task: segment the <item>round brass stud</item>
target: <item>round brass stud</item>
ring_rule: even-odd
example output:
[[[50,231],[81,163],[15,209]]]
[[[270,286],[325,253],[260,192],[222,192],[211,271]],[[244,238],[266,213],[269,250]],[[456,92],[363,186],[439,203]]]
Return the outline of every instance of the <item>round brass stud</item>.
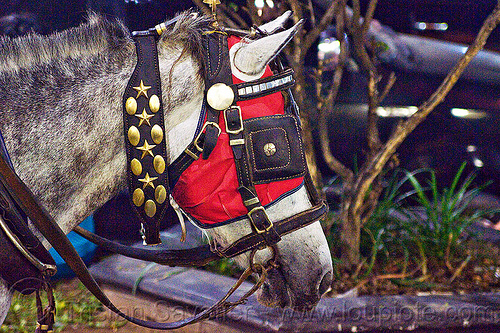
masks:
[[[138,207],[140,207],[144,202],[145,197],[144,194],[143,190],[139,188],[138,188],[134,190],[132,200],[133,198],[133,203]]]
[[[156,213],[156,204],[151,200],[147,200],[144,207],[146,215],[150,217],[153,217]]]
[[[166,200],[167,194],[165,187],[163,185],[159,185],[155,190],[155,200],[160,204],[164,204],[162,203]]]
[[[162,156],[161,155],[157,155],[154,157],[153,164],[154,168],[158,174],[162,174],[165,170],[165,162]]]
[[[129,141],[133,146],[137,146],[139,144],[140,138],[140,133],[137,127],[133,126],[131,126],[128,131],[128,137]]]
[[[216,83],[209,88],[207,92],[207,103],[213,108],[220,111],[226,109],[231,106],[234,101],[234,93],[232,89],[227,85],[223,83]]]
[[[140,161],[138,159],[134,158],[135,159],[131,160],[131,169],[134,174],[134,175],[139,176],[142,172],[142,165]]]
[[[160,144],[162,142],[163,138],[163,131],[159,125],[157,124],[156,124],[152,127],[151,131],[151,135],[152,139],[156,144]]]
[[[152,95],[149,101],[149,106],[151,111],[154,113],[158,112],[160,108],[160,101],[158,96],[156,95]]]
[[[129,97],[126,101],[126,106],[125,104],[126,111],[129,115],[133,115],[136,113],[137,109],[137,102],[135,98],[133,97]]]
[[[263,149],[266,156],[270,157],[276,153],[276,148],[274,144],[272,143],[268,143],[266,144],[265,144]]]

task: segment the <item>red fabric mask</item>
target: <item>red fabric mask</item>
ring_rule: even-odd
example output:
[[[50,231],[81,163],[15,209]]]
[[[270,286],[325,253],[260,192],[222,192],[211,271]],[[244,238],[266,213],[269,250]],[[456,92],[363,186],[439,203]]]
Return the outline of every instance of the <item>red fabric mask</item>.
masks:
[[[208,228],[231,222],[235,219],[244,215],[248,212],[237,189],[238,183],[233,153],[229,143],[229,137],[225,130],[225,124],[222,111],[219,118],[219,124],[221,131],[217,144],[209,158],[205,160],[201,158],[193,162],[181,176],[173,189],[172,194],[177,203],[191,216],[200,227]],[[243,119],[280,114],[284,114],[284,100],[281,92],[245,101],[236,102],[241,109]],[[255,185],[258,196],[263,206],[267,205],[297,188],[303,183],[303,177]],[[232,35],[228,40],[229,49],[241,39]],[[272,71],[268,65],[262,77],[272,76]],[[243,82],[233,75],[232,79],[235,84]]]

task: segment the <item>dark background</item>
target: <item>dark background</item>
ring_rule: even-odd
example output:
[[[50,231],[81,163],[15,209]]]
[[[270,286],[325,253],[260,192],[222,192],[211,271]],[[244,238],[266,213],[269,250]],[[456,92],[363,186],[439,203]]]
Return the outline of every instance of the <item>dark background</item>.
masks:
[[[500,196],[500,73],[497,79],[498,83],[489,84],[461,79],[446,99],[408,138],[398,151],[402,167],[409,169],[428,167],[436,170],[440,184],[447,185],[463,161],[468,161],[468,171],[476,170],[479,176],[478,183],[492,180],[493,184],[486,189],[491,193]],[[45,34],[75,26],[85,20],[88,10],[99,12],[110,18],[120,18],[132,30],[144,30],[159,23],[181,11],[195,6],[191,1],[171,0],[91,0],[84,1],[64,0],[41,0],[37,1],[8,0],[0,2],[0,34],[15,36],[23,34],[31,30]],[[497,3],[493,0],[379,0],[375,18],[396,32],[469,44],[476,35],[483,21]],[[361,163],[366,146],[363,134],[366,124],[358,106],[366,102],[366,75],[359,71],[347,71],[344,76],[337,105],[337,113],[329,118],[331,146],[335,156],[351,167]],[[429,97],[442,80],[444,76],[405,71],[383,63],[381,72],[395,71],[398,79],[392,90],[383,103],[387,106],[400,106],[419,105]],[[457,107],[474,109],[486,113],[486,117],[479,119],[461,119],[451,115],[450,110]],[[386,138],[399,118],[384,118],[379,121],[381,136]],[[415,27],[418,22],[437,23],[447,23],[448,29],[441,31],[432,29],[420,30]],[[496,29],[489,40],[486,48],[500,51],[500,30]],[[313,0],[314,8],[319,16],[329,4],[330,0]],[[320,166],[327,180],[336,175],[327,169],[319,156]],[[317,55],[313,49],[308,58],[307,66],[315,66]],[[474,166],[474,161],[478,159],[484,164],[480,167]],[[242,0],[228,1],[238,5],[245,4]],[[362,10],[366,7],[368,0],[361,0]],[[277,9],[280,1],[275,0]],[[119,207],[116,212],[124,210]]]

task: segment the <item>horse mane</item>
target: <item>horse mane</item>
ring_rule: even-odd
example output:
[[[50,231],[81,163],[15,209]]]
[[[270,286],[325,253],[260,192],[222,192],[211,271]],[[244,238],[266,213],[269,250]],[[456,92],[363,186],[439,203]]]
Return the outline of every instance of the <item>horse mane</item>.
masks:
[[[181,55],[181,57],[187,52],[193,56],[200,66],[200,71],[199,73],[203,78],[204,64],[202,52],[203,47],[202,40],[202,34],[212,22],[212,18],[201,15],[192,15],[198,13],[193,11],[188,10],[181,13],[177,16],[179,19],[176,24],[168,28],[168,30],[162,34],[160,41],[169,44],[180,44],[184,45],[184,49]]]
[[[34,33],[30,33],[22,37],[12,38],[5,36],[0,36],[0,71],[15,71],[62,61],[69,58],[87,58],[91,59],[105,54],[114,53],[113,62],[119,62],[133,50],[133,44],[129,31],[120,20],[109,20],[98,14],[89,12],[87,21],[76,27],[72,28],[46,36]],[[161,39],[170,42],[178,42],[183,43],[188,51],[201,63],[201,30],[208,25],[209,19],[201,15],[193,16],[191,11],[187,11],[180,14],[180,19],[162,35]],[[125,52],[121,58],[116,52]]]
[[[35,66],[45,65],[71,58],[90,58],[111,50],[115,50],[119,49],[127,43],[129,39],[129,33],[126,27],[117,20],[111,21],[105,19],[101,16],[94,13],[89,13],[88,21],[79,25],[79,26],[45,36],[34,33],[30,33],[24,36],[15,38],[9,38],[4,36],[0,37],[0,70],[5,71],[11,70],[28,69]]]

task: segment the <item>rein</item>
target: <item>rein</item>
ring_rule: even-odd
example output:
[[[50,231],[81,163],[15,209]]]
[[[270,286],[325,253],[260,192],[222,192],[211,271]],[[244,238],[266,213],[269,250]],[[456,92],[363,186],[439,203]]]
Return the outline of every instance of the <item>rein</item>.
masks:
[[[206,61],[205,94],[206,119],[192,142],[170,166],[165,165],[166,151],[159,68],[156,41],[167,27],[178,20],[174,19],[148,30],[133,33],[138,57],[138,62],[124,94],[124,126],[127,149],[128,180],[132,203],[140,219],[144,245],[131,247],[103,238],[77,226],[74,230],[85,238],[109,251],[129,257],[172,266],[200,266],[221,258],[230,258],[251,250],[249,266],[225,296],[211,307],[195,316],[177,322],[161,323],[142,320],[124,314],[105,295],[66,236],[54,220],[43,208],[10,166],[7,152],[0,151],[0,226],[34,271],[31,275],[43,282],[32,287],[37,290],[46,288],[49,300],[49,307],[43,311],[37,294],[39,315],[37,332],[51,332],[54,320],[55,308],[47,277],[55,272],[53,260],[28,229],[22,215],[26,214],[35,226],[67,263],[90,292],[112,311],[135,324],[152,329],[169,330],[223,315],[242,303],[262,285],[269,270],[276,267],[276,244],[282,236],[304,227],[323,217],[328,209],[326,203],[320,199],[311,181],[303,155],[297,109],[288,88],[294,83],[292,70],[285,70],[278,64],[278,73],[255,81],[234,84],[231,79],[227,38],[225,30],[208,30],[204,37],[204,56]],[[237,173],[238,192],[247,211],[246,216],[254,231],[224,248],[215,243],[185,250],[167,250],[155,245],[161,243],[159,236],[159,224],[170,201],[176,183],[191,164],[208,159],[215,150],[222,127],[227,131]],[[258,195],[256,185],[283,179],[296,179],[301,177],[313,207],[302,212],[275,222],[271,221]],[[291,102],[284,115],[277,115],[243,120],[241,107],[235,103],[287,90]],[[256,284],[237,301],[230,303],[229,298],[252,273],[258,273],[260,277]],[[272,249],[273,257],[263,264],[254,262],[255,252],[266,247]],[[283,158],[283,153],[291,160],[282,168]],[[25,247],[27,237],[35,245]],[[265,147],[264,151],[255,151],[254,147]],[[6,281],[18,282],[16,277]],[[32,249],[43,248],[38,253]],[[277,147],[269,139],[276,140]],[[288,150],[279,150],[283,145]],[[206,228],[214,226],[201,225]]]

